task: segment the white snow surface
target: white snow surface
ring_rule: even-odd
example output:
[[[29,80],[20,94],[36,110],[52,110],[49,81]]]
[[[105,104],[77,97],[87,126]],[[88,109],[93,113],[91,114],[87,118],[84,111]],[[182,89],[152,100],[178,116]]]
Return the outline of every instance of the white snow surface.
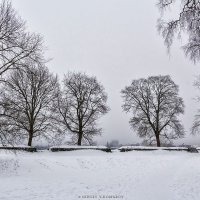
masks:
[[[107,199],[140,200],[200,200],[200,154],[196,153],[159,151],[134,151],[122,153],[118,151],[111,153],[93,150],[85,150],[65,152],[55,152],[43,151],[35,153],[21,152],[15,154],[9,151],[0,150],[0,200],[79,200],[85,199],[90,200],[99,199],[107,200]],[[103,199],[103,195],[109,197]]]

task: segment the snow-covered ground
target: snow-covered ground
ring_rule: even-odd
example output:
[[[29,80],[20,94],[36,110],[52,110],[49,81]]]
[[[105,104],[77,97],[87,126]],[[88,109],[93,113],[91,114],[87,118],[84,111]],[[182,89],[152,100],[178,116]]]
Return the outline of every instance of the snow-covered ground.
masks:
[[[140,200],[200,200],[200,154],[195,154],[185,152],[151,151],[147,152],[135,151],[127,152],[123,153],[116,151],[112,153],[106,153],[101,151],[91,150],[83,150],[67,152],[48,152],[48,151],[33,153],[21,152],[16,155],[11,153],[0,150],[0,200],[77,200],[82,199],[88,200],[101,199],[105,200],[109,199]],[[103,199],[103,195],[109,197]]]

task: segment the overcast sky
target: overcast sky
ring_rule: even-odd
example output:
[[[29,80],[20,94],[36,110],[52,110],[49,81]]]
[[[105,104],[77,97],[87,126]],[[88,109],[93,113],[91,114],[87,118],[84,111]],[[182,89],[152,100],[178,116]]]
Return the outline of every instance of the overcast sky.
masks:
[[[194,65],[186,58],[180,48],[182,42],[176,42],[172,49],[170,56],[168,55],[162,39],[157,32],[156,27],[157,20],[160,15],[156,7],[156,0],[78,0],[13,0],[13,5],[23,19],[27,21],[27,26],[29,30],[39,33],[43,36],[47,50],[46,56],[54,59],[48,65],[50,70],[58,74],[61,80],[63,75],[69,71],[81,71],[97,77],[99,81],[103,84],[109,97],[108,101],[111,111],[100,120],[100,125],[103,129],[102,137],[98,137],[97,141],[102,144],[113,139],[118,139],[122,143],[135,143],[141,141],[130,128],[128,122],[130,116],[122,112],[121,106],[122,102],[120,92],[125,86],[130,84],[131,80],[154,75],[171,75],[172,79],[180,86],[180,94],[184,99],[186,108],[185,113],[182,119],[187,133],[185,139],[179,141],[179,143],[187,143],[200,144],[200,137],[194,137],[189,134],[193,118],[199,105],[193,99],[197,93],[193,86],[193,82],[196,75],[200,74],[200,64]]]

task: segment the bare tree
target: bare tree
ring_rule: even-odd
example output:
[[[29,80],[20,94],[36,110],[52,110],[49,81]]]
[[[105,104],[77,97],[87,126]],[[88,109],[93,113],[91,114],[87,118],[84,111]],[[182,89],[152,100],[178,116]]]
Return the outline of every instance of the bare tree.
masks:
[[[42,39],[40,35],[32,33],[27,32],[25,26],[25,22],[21,19],[13,8],[10,2],[6,0],[3,0],[0,5],[0,78],[7,71],[10,69],[21,68],[19,67],[25,66],[24,63],[27,59],[38,60],[42,61],[43,59],[42,53],[43,51],[42,43]]]
[[[158,29],[164,39],[164,41],[168,48],[172,45],[174,39],[177,35],[180,38],[182,35],[187,34],[188,38],[187,42],[183,47],[186,56],[189,56],[190,59],[195,62],[200,60],[200,4],[199,0],[179,0],[181,7],[181,9],[179,13],[178,12],[178,17],[168,21],[163,20],[163,17],[159,18]],[[164,11],[175,3],[175,0],[159,0],[158,4],[159,8],[162,12]]]
[[[80,146],[82,143],[82,141],[92,144],[92,138],[96,135],[101,133],[101,129],[97,128],[97,119],[102,115],[108,112],[108,108],[106,104],[107,96],[102,85],[97,81],[95,77],[90,77],[85,74],[81,73],[69,73],[65,75],[63,83],[64,83],[63,91],[58,98],[57,104],[60,122],[66,129],[68,131],[72,134],[72,141]]]
[[[199,133],[200,129],[200,108],[195,116],[191,131],[192,134],[195,135]],[[199,75],[194,83],[194,85],[199,91],[200,89],[200,77]],[[200,97],[198,96],[196,100],[198,101],[196,102],[200,102]]]
[[[53,128],[52,119],[51,121],[52,116],[53,104],[54,99],[57,98],[57,91],[59,88],[57,78],[52,74],[49,71],[45,66],[36,65],[36,63],[30,63],[22,69],[17,70],[12,72],[3,86],[3,89],[0,101],[1,101],[1,132],[1,136],[7,136],[11,135],[11,138],[15,136],[12,135],[17,133],[20,138],[28,138],[28,145],[31,146],[32,144],[32,139],[36,137],[43,136],[49,132],[52,132]]]
[[[136,130],[138,135],[143,138],[148,139],[151,143],[156,141],[157,146],[161,146],[162,139],[171,141],[170,140],[179,138],[184,136],[184,132],[183,127],[177,117],[184,112],[184,108],[183,99],[178,96],[178,86],[171,80],[170,76],[152,76],[145,79],[133,80],[131,85],[126,87],[121,91],[124,102],[123,106],[123,110],[127,112],[132,112],[133,116],[130,120],[130,124],[133,129]]]

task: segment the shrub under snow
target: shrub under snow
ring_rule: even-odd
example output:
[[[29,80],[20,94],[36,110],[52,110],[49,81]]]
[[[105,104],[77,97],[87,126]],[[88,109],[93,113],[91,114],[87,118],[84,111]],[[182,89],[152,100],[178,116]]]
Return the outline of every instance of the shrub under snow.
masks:
[[[57,146],[49,148],[49,150],[53,152],[63,151],[67,151],[82,150],[100,150],[106,152],[111,152],[111,149],[104,146],[58,146],[58,147]]]
[[[197,149],[193,147],[154,147],[138,146],[123,146],[119,148],[120,153],[121,152],[134,151],[132,150],[139,151],[152,151],[159,150],[174,151],[184,151],[198,153]]]

